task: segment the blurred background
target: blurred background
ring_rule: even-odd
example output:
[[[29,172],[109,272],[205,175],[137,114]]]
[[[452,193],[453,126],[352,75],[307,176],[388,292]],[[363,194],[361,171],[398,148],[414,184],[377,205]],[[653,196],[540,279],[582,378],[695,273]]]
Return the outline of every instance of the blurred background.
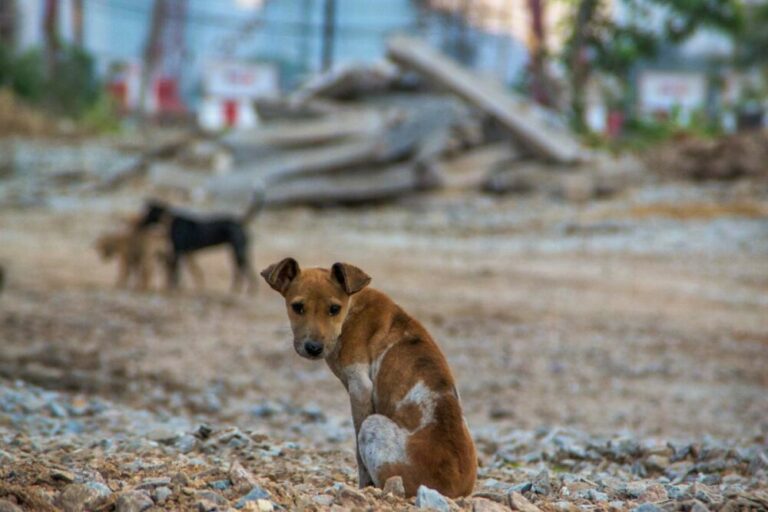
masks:
[[[395,32],[415,35],[482,75],[487,75],[564,115],[577,129],[614,138],[662,128],[656,124],[673,123],[678,127],[707,132],[732,132],[744,124],[760,125],[765,93],[765,26],[768,10],[761,1],[679,2],[673,0],[597,1],[450,0],[377,2],[292,0],[283,2],[167,0],[163,2],[107,0],[2,2],[2,83],[21,100],[46,107],[79,121],[108,101],[123,114],[144,112],[163,117],[198,116],[212,103],[238,99],[253,101],[279,97],[318,73],[349,65],[379,62],[385,57],[387,38]],[[232,90],[234,75],[240,74],[240,91]]]
[[[481,463],[475,497],[452,503],[465,510],[666,510],[767,510],[768,496],[768,1],[751,0],[0,0],[0,505],[28,510],[242,510],[360,508],[403,510],[418,503],[356,489],[354,438],[346,393],[326,367],[295,355],[282,299],[264,284],[250,294],[230,292],[232,266],[227,248],[210,248],[195,257],[204,277],[202,284],[183,271],[180,291],[167,290],[164,262],[155,258],[149,287],[118,273],[123,252],[105,250],[106,238],[142,243],[135,226],[148,198],[165,200],[177,211],[204,218],[216,214],[242,216],[257,191],[265,208],[246,225],[255,270],[291,255],[303,266],[355,263],[434,335],[454,370]],[[510,500],[511,491],[524,495],[534,509]]]

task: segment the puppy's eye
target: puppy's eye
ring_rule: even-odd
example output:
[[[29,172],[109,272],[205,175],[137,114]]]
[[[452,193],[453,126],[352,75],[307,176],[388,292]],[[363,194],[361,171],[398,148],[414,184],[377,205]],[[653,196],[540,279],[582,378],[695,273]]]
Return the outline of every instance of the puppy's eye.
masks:
[[[341,306],[336,304],[332,304],[329,308],[329,312],[330,316],[335,316],[339,314],[341,310]]]
[[[304,307],[303,303],[297,302],[298,303],[294,303],[291,305],[292,309],[295,313],[300,315],[304,313]]]

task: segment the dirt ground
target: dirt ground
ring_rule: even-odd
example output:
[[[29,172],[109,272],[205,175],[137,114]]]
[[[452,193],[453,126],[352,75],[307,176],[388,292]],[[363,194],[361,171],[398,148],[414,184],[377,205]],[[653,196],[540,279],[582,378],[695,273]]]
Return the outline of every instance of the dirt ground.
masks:
[[[357,209],[267,211],[251,225],[253,262],[257,270],[290,254],[304,266],[327,266],[338,260],[357,264],[373,277],[372,285],[386,292],[429,329],[445,352],[457,378],[468,421],[480,451],[481,473],[477,491],[501,491],[543,472],[546,492],[528,484],[526,495],[545,510],[605,509],[624,510],[646,501],[693,499],[669,510],[688,510],[693,502],[718,509],[741,498],[726,493],[758,489],[745,503],[768,505],[766,489],[768,415],[768,192],[759,188],[666,183],[643,186],[602,202],[576,203],[540,196],[501,198],[452,193],[403,200],[394,205]],[[195,289],[187,275],[180,293],[116,289],[116,265],[99,260],[93,241],[143,204],[141,190],[108,194],[53,197],[44,206],[4,209],[0,218],[0,260],[7,274],[0,302],[0,437],[5,443],[0,459],[14,462],[5,466],[0,494],[31,510],[56,510],[86,484],[106,500],[99,510],[134,510],[119,500],[146,500],[157,509],[207,509],[206,500],[220,500],[228,511],[255,481],[249,477],[238,484],[230,465],[240,459],[275,503],[290,509],[401,508],[412,505],[372,490],[355,495],[354,440],[346,394],[324,364],[308,362],[294,353],[282,299],[263,283],[252,296],[229,293],[231,267],[227,251],[213,249],[198,258],[206,277],[205,289]],[[696,462],[677,462],[657,473],[655,452],[677,461],[678,450],[667,441],[743,443],[718,467],[705,460],[719,449],[698,449]],[[649,475],[640,492],[632,491],[632,478],[646,477],[631,455],[586,454],[570,444],[609,447],[598,436],[638,439]],[[737,471],[710,502],[700,486],[712,491],[730,470]],[[479,498],[452,505],[483,511]],[[672,484],[693,478],[699,476],[684,493]],[[550,492],[548,470],[560,475]],[[74,472],[68,480],[51,467]],[[560,455],[545,455],[551,441]]]
[[[268,211],[252,227],[254,265],[259,269],[289,254],[306,266],[327,266],[336,261],[350,261],[373,275],[373,285],[386,292],[426,325],[442,346],[456,374],[470,425],[527,428],[558,423],[602,434],[626,429],[644,435],[749,437],[768,425],[768,204],[752,198],[745,217],[742,199],[724,200],[703,190],[691,208],[696,213],[707,200],[720,204],[718,212],[682,219],[670,214],[669,202],[685,209],[686,198],[651,202],[626,197],[587,207],[538,199],[498,200],[444,197],[369,210]],[[188,409],[250,428],[264,427],[249,412],[256,403],[277,402],[319,409],[342,424],[349,408],[342,388],[323,364],[303,361],[293,351],[281,297],[262,284],[252,297],[229,294],[229,254],[215,249],[200,258],[207,279],[204,291],[188,287],[178,294],[118,290],[112,285],[117,268],[100,261],[91,246],[97,235],[115,225],[117,213],[139,208],[140,198],[124,195],[50,209],[2,212],[0,258],[7,264],[8,284],[1,300],[2,371],[6,376],[100,392],[135,405],[172,410]]]

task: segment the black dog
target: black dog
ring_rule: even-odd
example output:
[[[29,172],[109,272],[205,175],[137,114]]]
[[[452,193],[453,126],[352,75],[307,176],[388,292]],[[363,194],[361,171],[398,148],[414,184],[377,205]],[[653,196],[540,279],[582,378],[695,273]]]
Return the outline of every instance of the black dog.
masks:
[[[247,281],[249,291],[258,283],[249,260],[248,249],[249,241],[245,227],[249,221],[256,217],[264,205],[264,192],[256,192],[245,214],[239,218],[229,215],[219,215],[206,218],[177,211],[162,201],[151,200],[147,203],[145,212],[138,224],[138,230],[157,223],[167,223],[169,230],[168,234],[172,248],[168,262],[168,288],[177,288],[179,283],[179,268],[180,260],[194,251],[209,247],[227,244],[231,247],[235,268],[232,286],[233,292],[240,289],[244,277]]]

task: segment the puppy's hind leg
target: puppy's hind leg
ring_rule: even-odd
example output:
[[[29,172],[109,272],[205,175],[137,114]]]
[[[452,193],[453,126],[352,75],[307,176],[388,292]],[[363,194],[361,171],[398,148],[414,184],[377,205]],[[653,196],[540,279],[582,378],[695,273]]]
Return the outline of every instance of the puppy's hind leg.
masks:
[[[409,433],[387,417],[379,414],[374,414],[367,417],[362,424],[358,436],[359,455],[376,487],[381,488],[387,479],[398,474],[395,468],[407,466],[408,462],[406,450]]]

